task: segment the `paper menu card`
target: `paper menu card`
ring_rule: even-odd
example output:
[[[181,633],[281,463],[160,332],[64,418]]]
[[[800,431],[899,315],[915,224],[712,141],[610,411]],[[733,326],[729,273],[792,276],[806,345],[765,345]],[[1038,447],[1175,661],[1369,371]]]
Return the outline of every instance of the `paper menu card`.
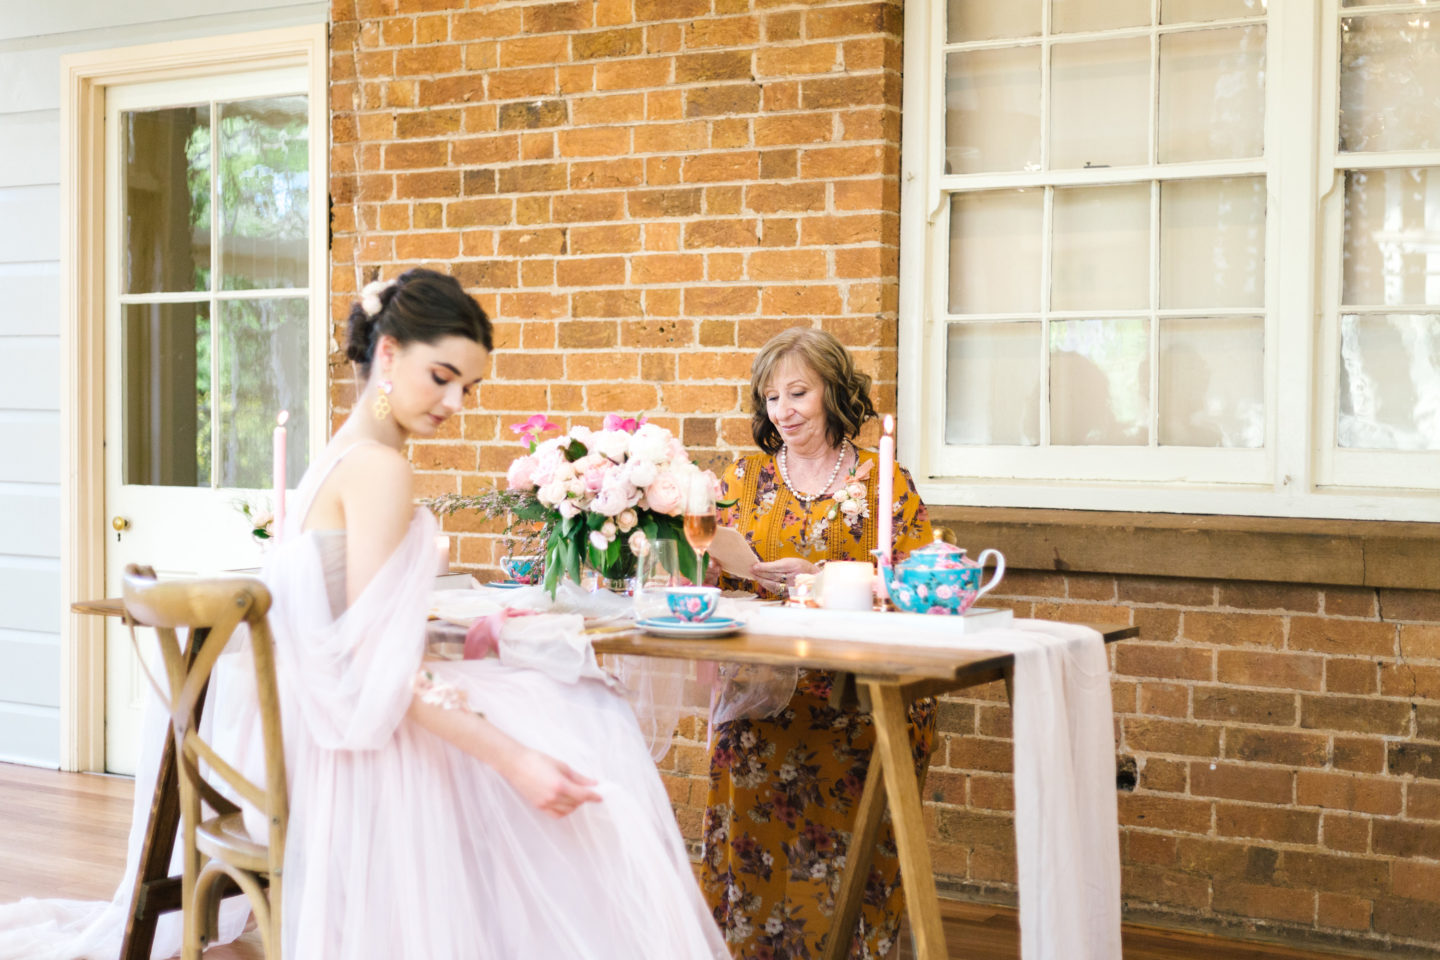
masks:
[[[736,528],[719,525],[709,550],[711,559],[719,563],[726,572],[743,578],[750,578],[751,567],[761,560],[740,532]]]

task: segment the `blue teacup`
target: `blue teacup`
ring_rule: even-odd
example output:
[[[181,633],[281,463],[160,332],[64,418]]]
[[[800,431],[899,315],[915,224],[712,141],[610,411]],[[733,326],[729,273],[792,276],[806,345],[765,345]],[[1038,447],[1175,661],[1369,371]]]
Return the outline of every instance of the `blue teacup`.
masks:
[[[706,586],[666,587],[664,591],[670,613],[681,621],[695,623],[708,619],[717,609],[720,596],[719,588]]]
[[[542,570],[542,556],[537,554],[507,556],[500,559],[500,567],[507,577],[513,581],[523,584],[532,585],[539,583]]]

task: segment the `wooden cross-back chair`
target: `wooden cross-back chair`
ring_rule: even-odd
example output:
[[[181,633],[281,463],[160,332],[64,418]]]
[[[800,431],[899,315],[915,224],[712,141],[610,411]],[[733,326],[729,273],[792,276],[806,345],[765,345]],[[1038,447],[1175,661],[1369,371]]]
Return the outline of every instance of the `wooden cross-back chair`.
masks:
[[[203,948],[217,937],[219,901],[237,886],[251,902],[267,958],[280,958],[281,883],[288,812],[286,778],[272,637],[266,616],[272,599],[264,584],[252,578],[157,581],[151,568],[132,565],[126,567],[123,588],[125,611],[139,652],[134,626],[154,627],[163,661],[166,684],[150,679],[168,709],[179,780],[182,856],[183,960],[196,960]],[[259,709],[266,787],[258,786],[219,755],[201,735],[198,720],[215,663],[241,624],[247,625]],[[268,843],[257,843],[246,831],[241,810],[202,775],[201,765],[265,815],[268,825]],[[202,800],[216,814],[202,821]],[[188,646],[176,636],[179,629],[189,629]]]

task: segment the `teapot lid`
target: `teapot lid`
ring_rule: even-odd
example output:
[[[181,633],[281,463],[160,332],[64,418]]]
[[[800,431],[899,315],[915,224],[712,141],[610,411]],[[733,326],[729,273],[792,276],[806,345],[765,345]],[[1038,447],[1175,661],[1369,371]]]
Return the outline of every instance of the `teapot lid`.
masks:
[[[952,567],[960,564],[964,557],[966,551],[943,541],[941,530],[933,530],[933,543],[912,551],[909,556],[901,565],[915,569],[926,569]]]

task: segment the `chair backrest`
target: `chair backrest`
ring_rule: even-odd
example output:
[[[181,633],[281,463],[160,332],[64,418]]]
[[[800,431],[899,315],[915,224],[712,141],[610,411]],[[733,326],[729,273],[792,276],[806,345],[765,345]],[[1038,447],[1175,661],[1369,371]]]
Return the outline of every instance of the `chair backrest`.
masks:
[[[285,829],[288,818],[287,787],[272,634],[266,617],[272,601],[265,584],[253,578],[185,579],[158,581],[149,567],[128,565],[123,580],[123,599],[133,638],[135,625],[154,628],[163,660],[168,690],[156,681],[157,692],[167,702],[181,783],[182,806],[196,814],[200,797],[221,815],[240,809],[206,781],[200,770],[201,762],[265,815],[269,826],[269,861],[276,872],[283,862]],[[259,711],[266,780],[265,788],[256,784],[220,756],[200,734],[199,719],[210,677],[217,661],[241,624],[247,625]],[[188,628],[189,642],[182,644],[176,633]]]

